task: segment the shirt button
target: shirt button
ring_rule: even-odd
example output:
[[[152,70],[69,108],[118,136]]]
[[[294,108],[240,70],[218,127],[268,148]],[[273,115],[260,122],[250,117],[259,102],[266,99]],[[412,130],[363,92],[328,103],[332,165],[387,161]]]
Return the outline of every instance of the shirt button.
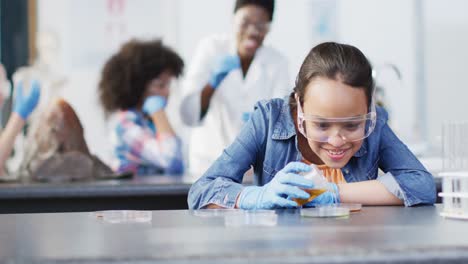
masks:
[[[350,172],[348,171],[350,170],[346,169],[344,170],[345,174],[348,174]]]

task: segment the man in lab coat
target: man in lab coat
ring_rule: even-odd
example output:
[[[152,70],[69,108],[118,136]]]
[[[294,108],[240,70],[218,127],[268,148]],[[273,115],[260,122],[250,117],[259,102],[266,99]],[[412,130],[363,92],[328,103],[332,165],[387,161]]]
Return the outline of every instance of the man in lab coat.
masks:
[[[265,37],[269,31],[273,16],[274,6],[274,0],[237,0],[234,9],[235,33],[230,35],[212,36],[201,41],[195,53],[192,63],[189,68],[183,85],[184,95],[181,106],[182,119],[186,124],[196,127],[192,130],[189,149],[189,170],[196,179],[203,174],[227,146],[232,143],[252,111],[255,103],[260,100],[286,96],[290,90],[289,83],[288,65],[286,58],[273,48],[262,45]]]

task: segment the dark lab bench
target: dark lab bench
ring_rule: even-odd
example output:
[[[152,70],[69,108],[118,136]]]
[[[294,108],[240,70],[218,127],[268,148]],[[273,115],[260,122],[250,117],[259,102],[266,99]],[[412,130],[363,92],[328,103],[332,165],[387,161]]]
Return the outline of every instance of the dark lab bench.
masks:
[[[116,209],[155,210],[188,209],[187,196],[193,180],[186,176],[174,176],[156,175],[124,180],[107,180],[88,182],[58,183],[0,183],[0,213],[35,213],[58,212],[79,212]],[[436,178],[437,193],[441,191],[441,179]],[[247,184],[252,184],[251,179],[247,178]],[[437,197],[437,202],[441,203],[441,198]]]
[[[181,176],[161,176],[149,176],[133,179],[107,180],[88,182],[56,183],[0,183],[0,213],[34,213],[57,212],[76,212],[120,209],[149,210],[182,209],[187,209],[187,195],[192,183]]]
[[[468,221],[447,219],[440,216],[441,205],[407,208],[398,206],[378,207],[365,207],[360,211],[343,218],[310,218],[302,217],[299,210],[276,210],[276,221],[268,221],[268,225],[261,225],[261,215],[248,215],[239,218],[236,225],[232,225],[233,210],[201,211],[177,210],[149,212],[151,219],[140,223],[133,222],[113,223],[93,212],[78,213],[30,214],[0,214],[0,263],[94,263],[232,263],[452,263],[468,263]]]

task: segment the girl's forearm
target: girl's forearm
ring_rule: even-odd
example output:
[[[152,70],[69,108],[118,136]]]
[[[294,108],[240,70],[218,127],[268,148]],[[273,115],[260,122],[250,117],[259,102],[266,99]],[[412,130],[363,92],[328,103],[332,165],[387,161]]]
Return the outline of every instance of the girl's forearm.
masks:
[[[403,205],[403,201],[388,191],[382,183],[376,180],[371,180],[367,181],[357,182],[352,183],[340,184],[338,185],[339,189],[340,197],[341,202],[346,203],[360,203],[364,205]]]

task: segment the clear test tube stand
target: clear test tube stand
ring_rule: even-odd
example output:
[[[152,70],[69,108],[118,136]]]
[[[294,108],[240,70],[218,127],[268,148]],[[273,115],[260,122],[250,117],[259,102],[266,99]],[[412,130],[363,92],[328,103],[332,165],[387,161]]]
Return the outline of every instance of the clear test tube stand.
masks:
[[[443,171],[439,175],[442,181],[442,192],[438,194],[443,200],[443,210],[441,215],[445,217],[461,219],[468,219],[468,121],[464,122],[447,122],[443,124],[442,133],[442,143]]]

